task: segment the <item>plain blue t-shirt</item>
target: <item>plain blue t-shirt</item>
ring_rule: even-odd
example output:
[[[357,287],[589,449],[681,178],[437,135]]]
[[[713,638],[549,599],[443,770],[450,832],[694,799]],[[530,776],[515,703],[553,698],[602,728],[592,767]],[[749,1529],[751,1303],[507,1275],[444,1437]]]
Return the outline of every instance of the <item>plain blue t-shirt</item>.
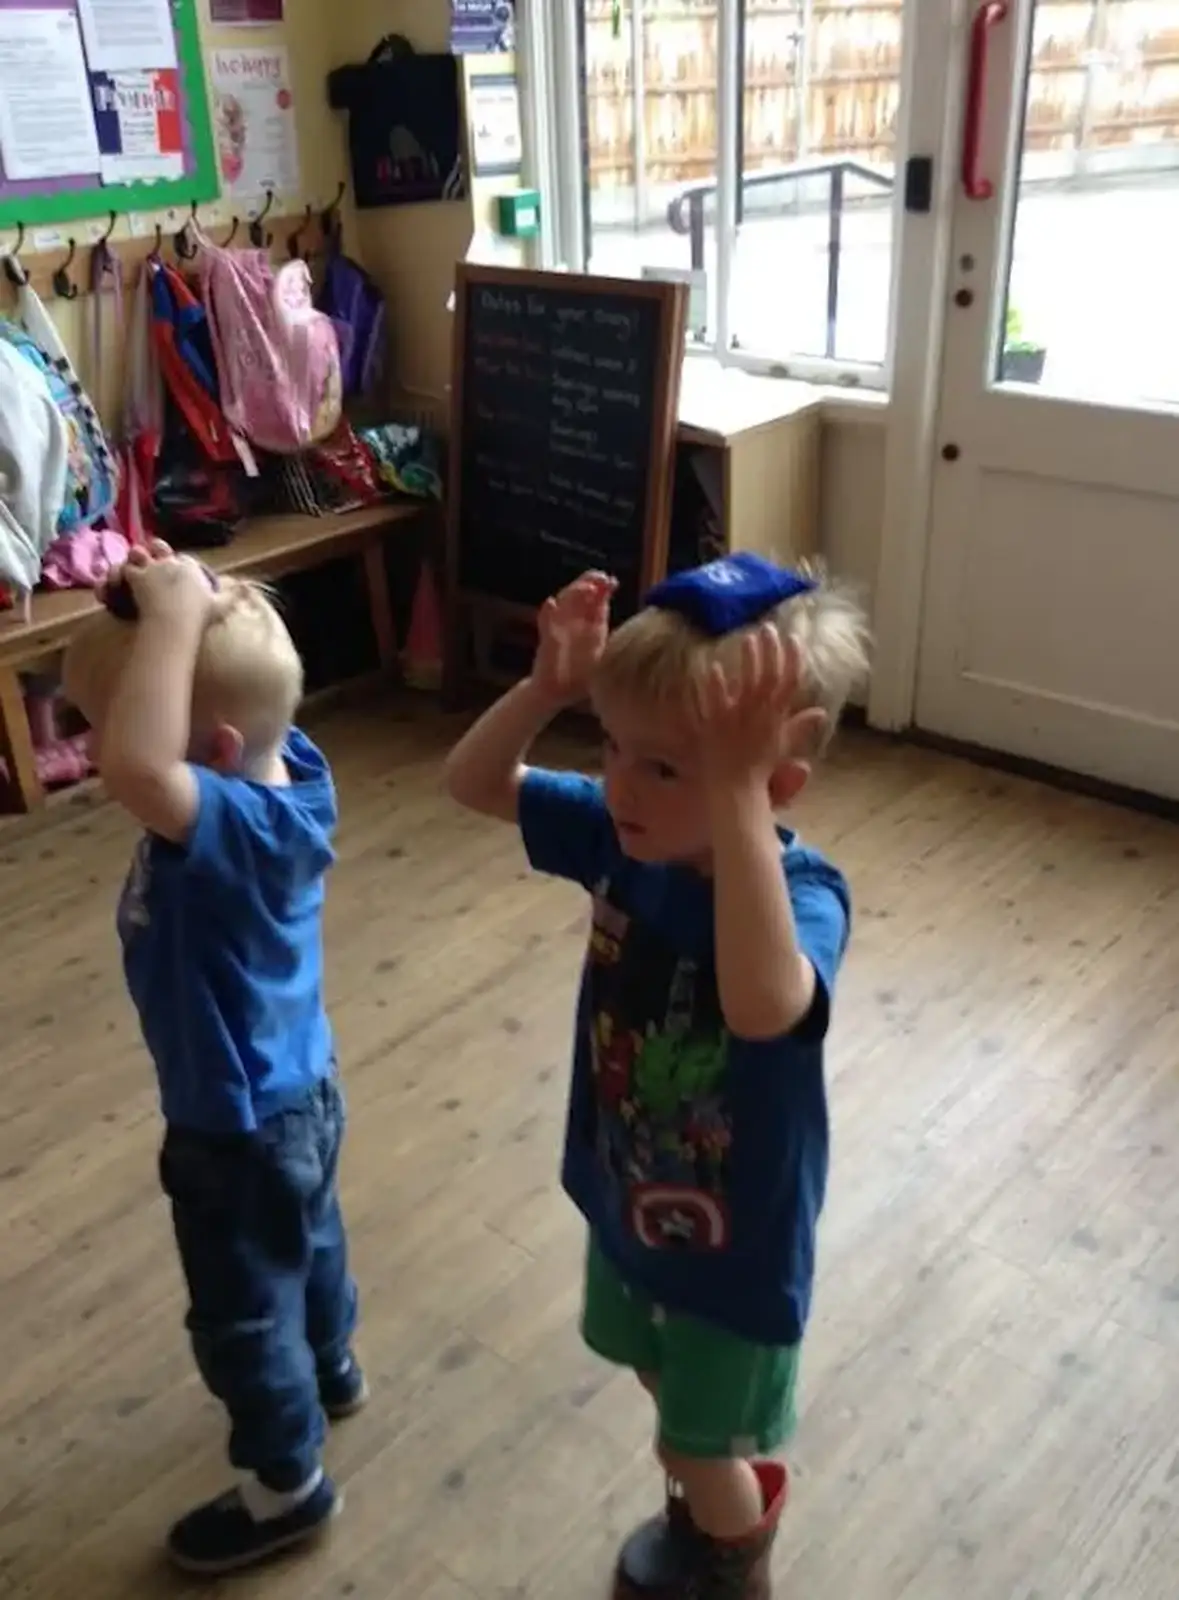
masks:
[[[767,1041],[741,1040],[726,1030],[717,993],[712,884],[691,868],[633,863],[620,848],[599,783],[580,775],[529,769],[520,791],[519,814],[524,843],[534,868],[581,884],[592,895],[592,928],[578,1002],[573,1074],[563,1166],[563,1185],[624,1280],[669,1310],[695,1315],[758,1343],[789,1346],[800,1341],[810,1309],[817,1228],[828,1172],[828,1119],[822,1058],[833,984],[848,941],[850,909],[846,882],[824,858],[781,829],[783,862],[799,943],[818,975],[815,1000],[807,1018],[787,1036]]]
[[[118,919],[127,983],[158,1075],[163,1116],[170,1125],[216,1134],[252,1132],[262,1120],[300,1100],[316,1082],[333,1071],[333,1043],[323,998],[322,918],[325,874],[334,859],[332,839],[338,813],[327,760],[306,736],[292,728],[282,753],[290,776],[290,787],[276,787],[194,766],[200,800],[190,838],[181,846],[148,834],[141,840],[120,901]]]

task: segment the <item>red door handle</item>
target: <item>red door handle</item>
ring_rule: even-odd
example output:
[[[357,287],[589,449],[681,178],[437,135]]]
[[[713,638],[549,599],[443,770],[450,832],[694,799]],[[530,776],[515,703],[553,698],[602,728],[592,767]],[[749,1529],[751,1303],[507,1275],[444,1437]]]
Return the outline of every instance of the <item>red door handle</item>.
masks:
[[[993,195],[993,183],[980,173],[982,130],[985,111],[989,42],[990,30],[1005,20],[1008,14],[1007,0],[982,0],[972,22],[965,119],[962,148],[962,182],[966,196],[972,200],[987,200]]]

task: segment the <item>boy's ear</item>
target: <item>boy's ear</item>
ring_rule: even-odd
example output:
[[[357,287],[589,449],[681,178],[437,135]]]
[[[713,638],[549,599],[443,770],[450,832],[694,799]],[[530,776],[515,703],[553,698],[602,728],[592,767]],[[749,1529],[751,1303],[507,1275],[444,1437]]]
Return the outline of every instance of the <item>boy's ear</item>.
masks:
[[[785,809],[797,798],[811,775],[812,767],[811,757],[819,754],[828,724],[826,713],[820,708],[812,707],[790,718],[788,747],[797,753],[780,763],[771,776],[770,793],[773,804],[779,809]]]
[[[222,775],[233,775],[241,770],[244,751],[244,739],[240,732],[227,724],[219,724],[210,737],[207,759],[208,766]]]
[[[810,762],[799,759],[793,759],[779,765],[772,774],[770,781],[770,797],[775,809],[783,810],[788,808],[797,798],[805,786],[811,774]]]

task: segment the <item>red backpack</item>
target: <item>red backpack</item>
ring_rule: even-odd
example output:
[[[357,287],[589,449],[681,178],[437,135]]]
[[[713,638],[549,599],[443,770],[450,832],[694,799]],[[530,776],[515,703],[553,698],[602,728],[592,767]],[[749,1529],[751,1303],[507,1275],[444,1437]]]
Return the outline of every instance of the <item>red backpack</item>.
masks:
[[[227,465],[243,462],[242,443],[235,435],[223,412],[209,326],[205,309],[180,272],[155,255],[146,264],[150,287],[153,337],[161,375],[165,385],[195,443],[210,463]]]

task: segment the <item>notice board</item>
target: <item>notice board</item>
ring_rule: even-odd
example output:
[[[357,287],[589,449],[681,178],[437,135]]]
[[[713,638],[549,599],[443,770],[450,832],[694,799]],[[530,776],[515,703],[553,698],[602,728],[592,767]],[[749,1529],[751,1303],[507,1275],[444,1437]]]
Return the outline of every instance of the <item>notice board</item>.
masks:
[[[28,228],[140,210],[159,210],[216,199],[219,187],[198,28],[198,0],[0,0],[0,229]]]

